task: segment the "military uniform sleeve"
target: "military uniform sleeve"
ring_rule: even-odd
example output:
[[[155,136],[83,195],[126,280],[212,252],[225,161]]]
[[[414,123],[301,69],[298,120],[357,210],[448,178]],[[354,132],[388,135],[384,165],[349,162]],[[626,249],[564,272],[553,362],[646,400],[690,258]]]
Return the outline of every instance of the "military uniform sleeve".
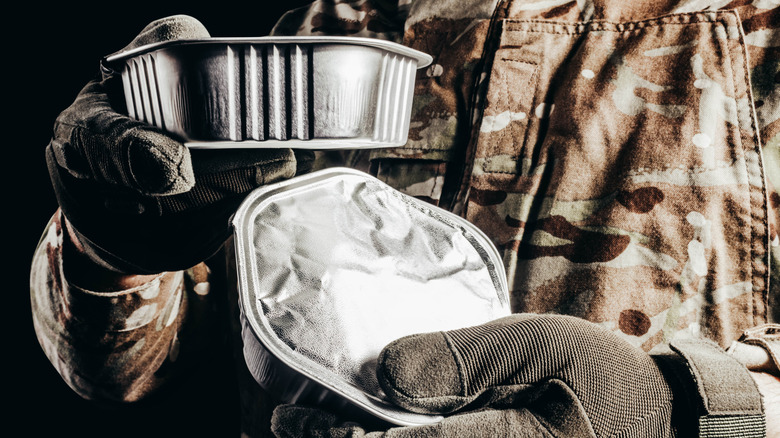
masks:
[[[136,286],[123,289],[109,286],[102,290],[91,290],[71,281],[66,274],[69,257],[62,257],[68,230],[59,210],[48,224],[33,256],[30,279],[31,303],[34,327],[39,342],[46,356],[69,386],[82,397],[96,401],[128,402],[140,400],[159,388],[182,368],[179,364],[183,351],[187,349],[188,332],[184,321],[198,319],[198,312],[192,310],[204,306],[209,287],[208,269],[202,264],[186,271],[166,272],[150,276]]]

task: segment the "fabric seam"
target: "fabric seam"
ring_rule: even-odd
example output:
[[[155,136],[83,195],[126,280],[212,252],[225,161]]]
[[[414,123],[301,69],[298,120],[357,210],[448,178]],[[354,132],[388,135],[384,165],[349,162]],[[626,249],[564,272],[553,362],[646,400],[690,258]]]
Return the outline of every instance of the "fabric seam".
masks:
[[[507,24],[534,24],[556,26],[572,29],[571,31],[551,31],[535,28],[517,28],[518,26],[511,26],[504,28],[508,32],[527,32],[572,35],[582,34],[594,31],[616,32],[617,33],[638,30],[661,25],[693,25],[701,23],[714,23],[721,22],[724,15],[735,13],[731,10],[718,10],[720,11],[674,13],[644,20],[618,22],[620,21],[592,20],[579,22],[547,20],[503,19]],[[689,17],[693,20],[683,21],[673,21],[674,18]],[[604,28],[599,26],[615,26],[615,28]]]
[[[513,135],[509,136],[514,150],[519,147],[522,150],[527,145],[531,120],[531,113],[536,102],[536,91],[538,90],[539,74],[539,62],[524,61],[502,57],[499,61],[507,63],[510,62],[519,64],[534,65],[533,71],[524,85],[529,87],[533,84],[530,101],[530,107],[525,128],[522,134],[522,139],[518,141],[517,136]],[[500,142],[495,142],[490,153],[491,156],[495,155],[498,151],[497,145],[503,143],[507,135],[506,128],[500,131],[499,138]],[[509,87],[502,87],[503,93],[502,105],[511,111],[509,95]],[[517,172],[502,171],[498,173],[517,174]],[[493,173],[485,171],[485,164],[483,163],[482,167],[484,173]],[[501,50],[500,46],[497,52]]]
[[[746,154],[747,150],[742,140],[741,127],[739,121],[739,116],[737,116],[737,127],[731,131],[735,134],[730,136],[729,146],[739,151],[744,161],[744,170],[747,177],[747,206],[749,210],[748,215],[750,222],[744,231],[739,235],[741,244],[743,249],[747,244],[747,250],[741,251],[741,256],[746,259],[739,264],[746,266],[747,274],[751,284],[750,298],[750,312],[753,320],[751,326],[755,325],[756,314],[754,283],[753,251],[752,244],[753,240],[754,214],[752,211],[752,189],[749,166],[747,160]],[[728,73],[730,73],[731,87],[731,91],[734,95],[735,101],[737,98],[737,74],[735,70],[728,35],[728,24],[721,20],[718,23],[726,34],[726,39],[719,45],[722,51],[721,55],[724,59],[724,67],[728,68]],[[713,37],[718,41],[720,40],[714,32],[718,28],[714,26],[713,30]]]
[[[743,30],[741,24],[741,19],[737,10],[734,10],[733,13],[739,25],[739,45],[740,51],[744,58],[744,77],[747,85],[746,92],[750,105],[750,112],[751,128],[753,132],[752,138],[754,142],[754,150],[758,155],[760,162],[758,168],[760,175],[760,181],[763,217],[758,219],[761,223],[765,236],[763,243],[768,250],[764,256],[768,258],[770,256],[769,231],[770,226],[769,222],[768,201],[768,196],[765,170],[763,164],[762,148],[760,134],[760,130],[757,124],[756,113],[754,99],[752,92],[749,65],[749,55],[744,38]],[[767,263],[763,268],[764,272],[762,276],[764,282],[764,286],[761,292],[761,297],[765,314],[760,322],[765,323],[769,304],[768,301],[771,275],[770,274],[770,267]],[[755,223],[756,212],[752,207],[751,201],[751,214]],[[752,266],[755,262],[755,258],[749,260]],[[753,300],[756,300],[755,291],[753,291]],[[756,325],[756,316],[754,313],[754,325]],[[753,271],[755,274],[755,269],[753,266]]]
[[[763,235],[768,236],[768,232],[758,232],[759,225],[764,230],[768,230],[768,212],[760,215],[757,210],[764,212],[766,208],[766,202],[767,196],[764,171],[763,166],[759,165],[759,181],[755,181],[753,173],[750,169],[746,154],[750,152],[756,152],[761,160],[761,147],[758,127],[754,115],[753,101],[747,55],[744,43],[742,31],[740,29],[738,41],[739,51],[743,59],[743,78],[745,85],[745,92],[751,104],[750,119],[750,127],[753,146],[749,152],[742,140],[742,134],[738,131],[737,139],[745,158],[745,171],[748,178],[748,204],[750,221],[749,232],[748,252],[749,258],[747,262],[750,271],[751,291],[751,298],[750,302],[753,320],[752,326],[765,322],[765,318],[758,315],[757,300],[763,301],[762,308],[766,311],[768,304],[768,288],[769,284],[768,269],[763,269],[756,261],[757,256],[754,244],[766,244],[757,240]],[[726,51],[728,58],[728,64],[731,71],[735,95],[738,74],[733,65],[732,49],[727,37],[726,42]],[[762,202],[760,209],[754,209],[753,195],[755,191],[753,182],[759,183]],[[757,291],[755,287],[757,278],[763,279],[764,287]],[[739,24],[740,18],[737,11],[728,11]],[[720,19],[720,24],[724,27],[724,31],[728,34],[728,24]],[[762,270],[766,272],[762,274]]]
[[[468,394],[468,386],[463,358],[453,339],[445,332],[441,332],[448,346],[452,352],[454,357],[460,379],[461,391],[461,396],[466,397]]]

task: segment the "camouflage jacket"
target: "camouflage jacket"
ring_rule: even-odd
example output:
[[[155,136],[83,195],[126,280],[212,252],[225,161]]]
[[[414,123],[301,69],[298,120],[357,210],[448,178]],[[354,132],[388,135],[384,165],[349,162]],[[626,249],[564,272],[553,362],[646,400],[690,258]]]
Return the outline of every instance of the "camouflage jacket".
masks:
[[[567,313],[601,324],[647,352],[676,338],[707,337],[726,347],[746,329],[770,321],[780,321],[780,239],[778,233],[780,170],[780,13],[777,0],[601,2],[591,0],[459,1],[321,0],[284,16],[274,30],[275,34],[342,34],[394,40],[434,56],[433,64],[418,73],[409,140],[405,146],[393,149],[319,153],[318,166],[346,165],[370,172],[402,191],[458,213],[485,230],[503,255],[515,312]],[[69,284],[63,276],[61,251],[66,232],[57,214],[46,230],[32,262],[31,291],[36,332],[44,351],[66,381],[85,398],[135,400],[158,387],[194,335],[183,329],[201,320],[212,286],[204,264],[183,273],[164,273],[143,288],[105,292],[88,291]],[[245,385],[243,398],[265,406],[242,406],[244,420],[266,425],[274,401],[256,386]]]
[[[780,12],[777,1],[712,1],[682,0],[634,2],[579,0],[392,2],[391,1],[316,1],[312,6],[288,13],[275,28],[276,34],[341,34],[391,39],[432,55],[434,64],[418,74],[409,141],[401,148],[321,157],[321,165],[343,164],[368,170],[398,189],[457,212],[484,230],[503,254],[515,312],[566,313],[608,326],[633,344],[649,350],[676,337],[706,336],[726,347],[745,329],[780,317],[780,240],[778,233],[780,162]]]

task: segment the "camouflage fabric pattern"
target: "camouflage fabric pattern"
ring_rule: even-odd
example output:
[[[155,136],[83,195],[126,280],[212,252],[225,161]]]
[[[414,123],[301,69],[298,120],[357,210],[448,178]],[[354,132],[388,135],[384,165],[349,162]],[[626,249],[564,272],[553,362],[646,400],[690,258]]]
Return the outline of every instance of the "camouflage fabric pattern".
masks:
[[[768,312],[769,240],[776,241],[776,208],[767,209],[767,189],[759,141],[759,130],[768,124],[754,113],[748,72],[764,61],[777,65],[777,57],[753,51],[749,59],[759,64],[746,65],[749,34],[743,35],[736,12],[689,13],[669,8],[674,15],[646,21],[647,11],[631,10],[637,21],[610,22],[605,20],[632,18],[618,7],[583,8],[598,21],[564,24],[518,19],[511,13],[527,18],[529,3],[508,4],[489,76],[481,124],[477,123],[474,159],[465,216],[488,232],[504,253],[516,311],[567,313],[600,322],[646,350],[675,337],[706,336],[726,346],[746,328],[762,323]],[[572,16],[571,7],[558,12]],[[745,16],[756,10],[746,6]]]
[[[725,346],[745,329],[777,316],[780,274],[777,185],[780,181],[778,71],[778,5],[768,0],[726,2],[680,1],[644,2],[539,0],[519,1],[413,2],[408,8],[402,42],[435,57],[432,66],[419,71],[408,144],[403,147],[362,154],[370,163],[361,165],[395,188],[462,214],[485,231],[504,254],[515,311],[567,313],[604,324],[646,351],[675,337],[706,336]],[[312,11],[340,11],[363,2],[319,2],[287,29],[311,35],[319,30],[308,21]],[[382,38],[400,40],[389,31]]]
[[[49,223],[34,254],[31,272],[31,299],[34,327],[43,351],[67,384],[83,398],[107,402],[125,402],[136,401],[148,395],[177,374],[180,363],[198,349],[202,333],[210,327],[204,315],[209,306],[210,272],[204,263],[185,271],[159,274],[155,279],[137,288],[103,292],[86,290],[70,283],[63,274],[62,247],[64,233],[62,217],[58,211]]]
[[[375,150],[369,153],[335,152],[319,153],[315,168],[340,165],[369,171],[392,186],[436,205],[440,204],[442,194],[452,194],[444,188],[444,174],[462,172],[458,159],[463,154],[469,139],[470,113],[463,108],[471,100],[474,80],[495,2],[463,1],[401,3],[392,6],[384,2],[372,2],[372,13],[367,16],[361,15],[368,1],[316,1],[309,7],[290,12],[281,19],[272,32],[277,35],[319,35],[348,34],[354,36],[379,38],[399,42],[434,56],[433,64],[421,71],[417,78],[408,143],[404,147]],[[336,29],[320,26],[322,22],[333,23]],[[349,23],[345,28],[337,26],[338,22]],[[372,23],[394,23],[390,27]],[[455,171],[448,171],[448,166],[455,165]],[[373,30],[381,27],[384,32],[378,33]],[[363,27],[355,27],[356,22],[362,23]],[[331,14],[330,18],[323,18],[323,14]]]
[[[713,12],[671,16],[661,19],[617,24],[602,22],[568,25],[507,20],[502,23],[500,47],[495,54],[477,143],[466,217],[489,233],[504,252],[516,312],[563,312],[606,324],[646,350],[677,335],[707,336],[727,345],[746,328],[764,322],[767,277],[766,226],[767,213],[755,118],[751,111],[744,52],[735,14]],[[513,83],[528,84],[525,92],[506,93]]]
[[[290,11],[283,15],[271,31],[271,35],[341,35],[381,39],[397,41],[400,35],[398,29],[403,25],[411,0],[344,0],[346,1],[314,1],[311,5]]]

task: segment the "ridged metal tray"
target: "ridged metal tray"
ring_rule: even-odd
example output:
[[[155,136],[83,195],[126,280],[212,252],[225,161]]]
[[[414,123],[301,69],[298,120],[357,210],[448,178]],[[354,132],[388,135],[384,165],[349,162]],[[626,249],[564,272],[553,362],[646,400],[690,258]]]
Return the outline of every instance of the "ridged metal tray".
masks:
[[[369,175],[351,169],[333,168],[297,177],[251,191],[233,218],[244,358],[251,374],[260,385],[286,403],[314,404],[337,413],[410,426],[438,422],[442,417],[408,412],[388,402],[376,377],[376,362],[382,348],[395,339],[411,334],[460,328],[481,324],[510,314],[508,289],[500,253],[478,228],[458,216],[401,193]]]
[[[395,43],[377,39],[346,37],[261,37],[257,38],[213,38],[194,40],[177,40],[153,44],[105,57],[103,66],[121,73],[128,115],[178,136],[190,147],[210,148],[231,147],[284,147],[314,149],[389,147],[403,145],[407,138],[416,70],[430,64],[431,56]]]

